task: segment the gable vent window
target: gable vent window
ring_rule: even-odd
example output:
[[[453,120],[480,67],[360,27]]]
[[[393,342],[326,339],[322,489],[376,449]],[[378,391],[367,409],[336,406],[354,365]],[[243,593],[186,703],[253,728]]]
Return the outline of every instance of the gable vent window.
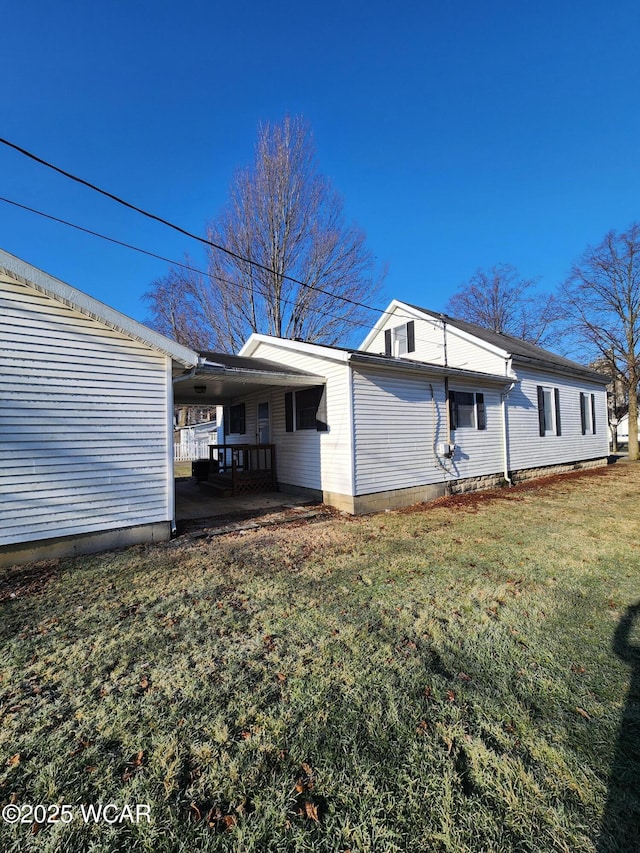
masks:
[[[561,435],[561,421],[560,398],[559,389],[543,386],[537,386],[539,430],[540,436]]]
[[[588,434],[596,434],[595,394],[590,394],[580,393],[581,430],[583,435]]]
[[[385,330],[385,355],[397,357],[402,356],[415,351],[415,325],[414,321],[410,321],[403,325]]]
[[[483,393],[455,391],[449,390],[449,409],[451,430],[464,429],[486,430],[486,411]]]

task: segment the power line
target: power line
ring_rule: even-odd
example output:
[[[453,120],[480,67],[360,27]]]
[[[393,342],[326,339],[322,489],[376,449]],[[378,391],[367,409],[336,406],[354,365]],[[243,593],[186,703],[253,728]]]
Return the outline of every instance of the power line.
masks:
[[[149,212],[42,158],[0,136],[1,143],[34,161],[150,219],[166,226],[200,243],[216,249],[241,262],[278,276],[275,270],[240,255],[203,237],[195,234],[155,214]],[[282,273],[282,278],[300,286],[363,309],[377,313],[383,316],[391,316],[413,321],[413,316],[390,312],[344,296],[304,282]],[[120,241],[96,233],[32,209],[24,207],[33,212],[115,243]],[[325,311],[326,316],[366,328],[370,328],[368,324],[336,317]],[[122,243],[125,247],[151,255],[144,250]],[[177,262],[166,261],[179,266],[185,266]],[[290,300],[281,300],[288,304],[294,304]],[[201,274],[213,277],[209,272]],[[226,282],[222,277],[216,277],[221,281]],[[266,294],[262,293],[263,298],[267,298]],[[154,256],[164,260],[161,256]],[[9,203],[19,204],[5,200]]]
[[[160,260],[169,264],[230,285],[236,286],[250,292],[256,291],[262,298],[268,299],[268,294],[264,293],[258,286],[250,287],[237,282],[233,282],[215,273],[206,272],[186,263],[174,260],[142,248],[79,225],[7,198],[0,196],[0,201],[60,224],[150,257]],[[362,321],[358,321],[333,314],[322,309],[310,307],[306,310],[358,327],[370,329],[370,325]],[[293,306],[297,304],[291,300],[281,297],[283,303]],[[369,310],[380,312],[380,309],[370,308]]]
[[[270,296],[254,284],[253,288],[236,281],[231,281],[217,274],[202,270],[198,268],[117,239],[29,206],[1,196],[0,201],[41,217],[144,255],[218,281],[251,292],[255,291],[266,300]],[[353,326],[371,331],[370,324],[334,314],[323,309],[308,306],[306,310]],[[415,319],[415,315],[407,315],[398,311],[392,312],[363,304],[362,307],[381,315],[410,321]],[[283,303],[295,307],[295,302],[284,297],[280,297]],[[425,343],[433,343],[424,339],[416,336],[416,340]]]
[[[0,142],[13,150],[77,183],[90,189],[150,219],[166,226],[190,238],[224,253],[238,261],[249,264],[257,268],[274,275],[280,275],[283,279],[298,285],[323,294],[331,298],[336,298],[354,306],[375,311],[379,310],[360,302],[338,294],[334,294],[315,285],[312,285],[285,274],[281,274],[266,266],[242,256],[208,239],[195,234],[157,215],[145,210],[86,180],[63,169],[4,138],[0,137]]]

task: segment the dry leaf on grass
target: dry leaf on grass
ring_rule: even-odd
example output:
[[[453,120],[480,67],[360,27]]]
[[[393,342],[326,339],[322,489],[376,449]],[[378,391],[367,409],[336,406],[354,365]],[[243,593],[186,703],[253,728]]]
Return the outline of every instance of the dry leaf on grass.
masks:
[[[318,807],[314,803],[309,801],[305,801],[305,811],[307,818],[318,823],[319,819],[318,812]]]

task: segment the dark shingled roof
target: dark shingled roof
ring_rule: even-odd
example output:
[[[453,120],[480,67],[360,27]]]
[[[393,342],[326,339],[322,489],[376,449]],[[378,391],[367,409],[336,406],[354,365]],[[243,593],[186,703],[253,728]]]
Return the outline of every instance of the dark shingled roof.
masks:
[[[508,352],[516,362],[558,371],[573,373],[608,385],[610,379],[586,366],[578,363],[520,339],[490,330],[471,322],[457,319],[444,314],[406,303],[412,308],[431,317],[443,320],[448,324]]]

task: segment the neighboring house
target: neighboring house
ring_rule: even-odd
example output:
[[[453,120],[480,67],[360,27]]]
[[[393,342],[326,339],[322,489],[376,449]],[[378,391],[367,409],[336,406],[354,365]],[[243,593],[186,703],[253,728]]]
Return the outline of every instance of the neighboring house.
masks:
[[[1,335],[0,386],[0,565],[26,560],[99,550],[109,547],[169,538],[174,522],[172,371],[180,372],[197,364],[198,355],[7,253],[0,251],[0,323]]]
[[[184,445],[193,443],[202,442],[209,444],[214,444],[217,442],[218,430],[217,421],[214,419],[199,423],[195,423],[189,426],[177,427],[174,431],[174,437],[176,442]]]
[[[629,440],[629,416],[627,412],[620,418],[617,424],[617,442],[623,444],[627,444]],[[611,429],[609,431],[609,437],[611,442],[613,441],[613,437]],[[640,414],[638,417],[638,431],[640,435]]]
[[[283,489],[302,491],[349,512],[361,512],[410,504],[445,494],[573,468],[607,463],[608,449],[605,376],[525,342],[394,300],[357,351],[253,334],[239,353],[246,363],[258,358],[306,373],[310,383],[302,387],[270,387],[226,398],[223,420],[227,445],[274,444],[277,481]],[[206,382],[198,368],[195,380]]]
[[[209,446],[217,444],[219,430],[215,419],[174,429],[174,461],[189,461],[209,457]]]

